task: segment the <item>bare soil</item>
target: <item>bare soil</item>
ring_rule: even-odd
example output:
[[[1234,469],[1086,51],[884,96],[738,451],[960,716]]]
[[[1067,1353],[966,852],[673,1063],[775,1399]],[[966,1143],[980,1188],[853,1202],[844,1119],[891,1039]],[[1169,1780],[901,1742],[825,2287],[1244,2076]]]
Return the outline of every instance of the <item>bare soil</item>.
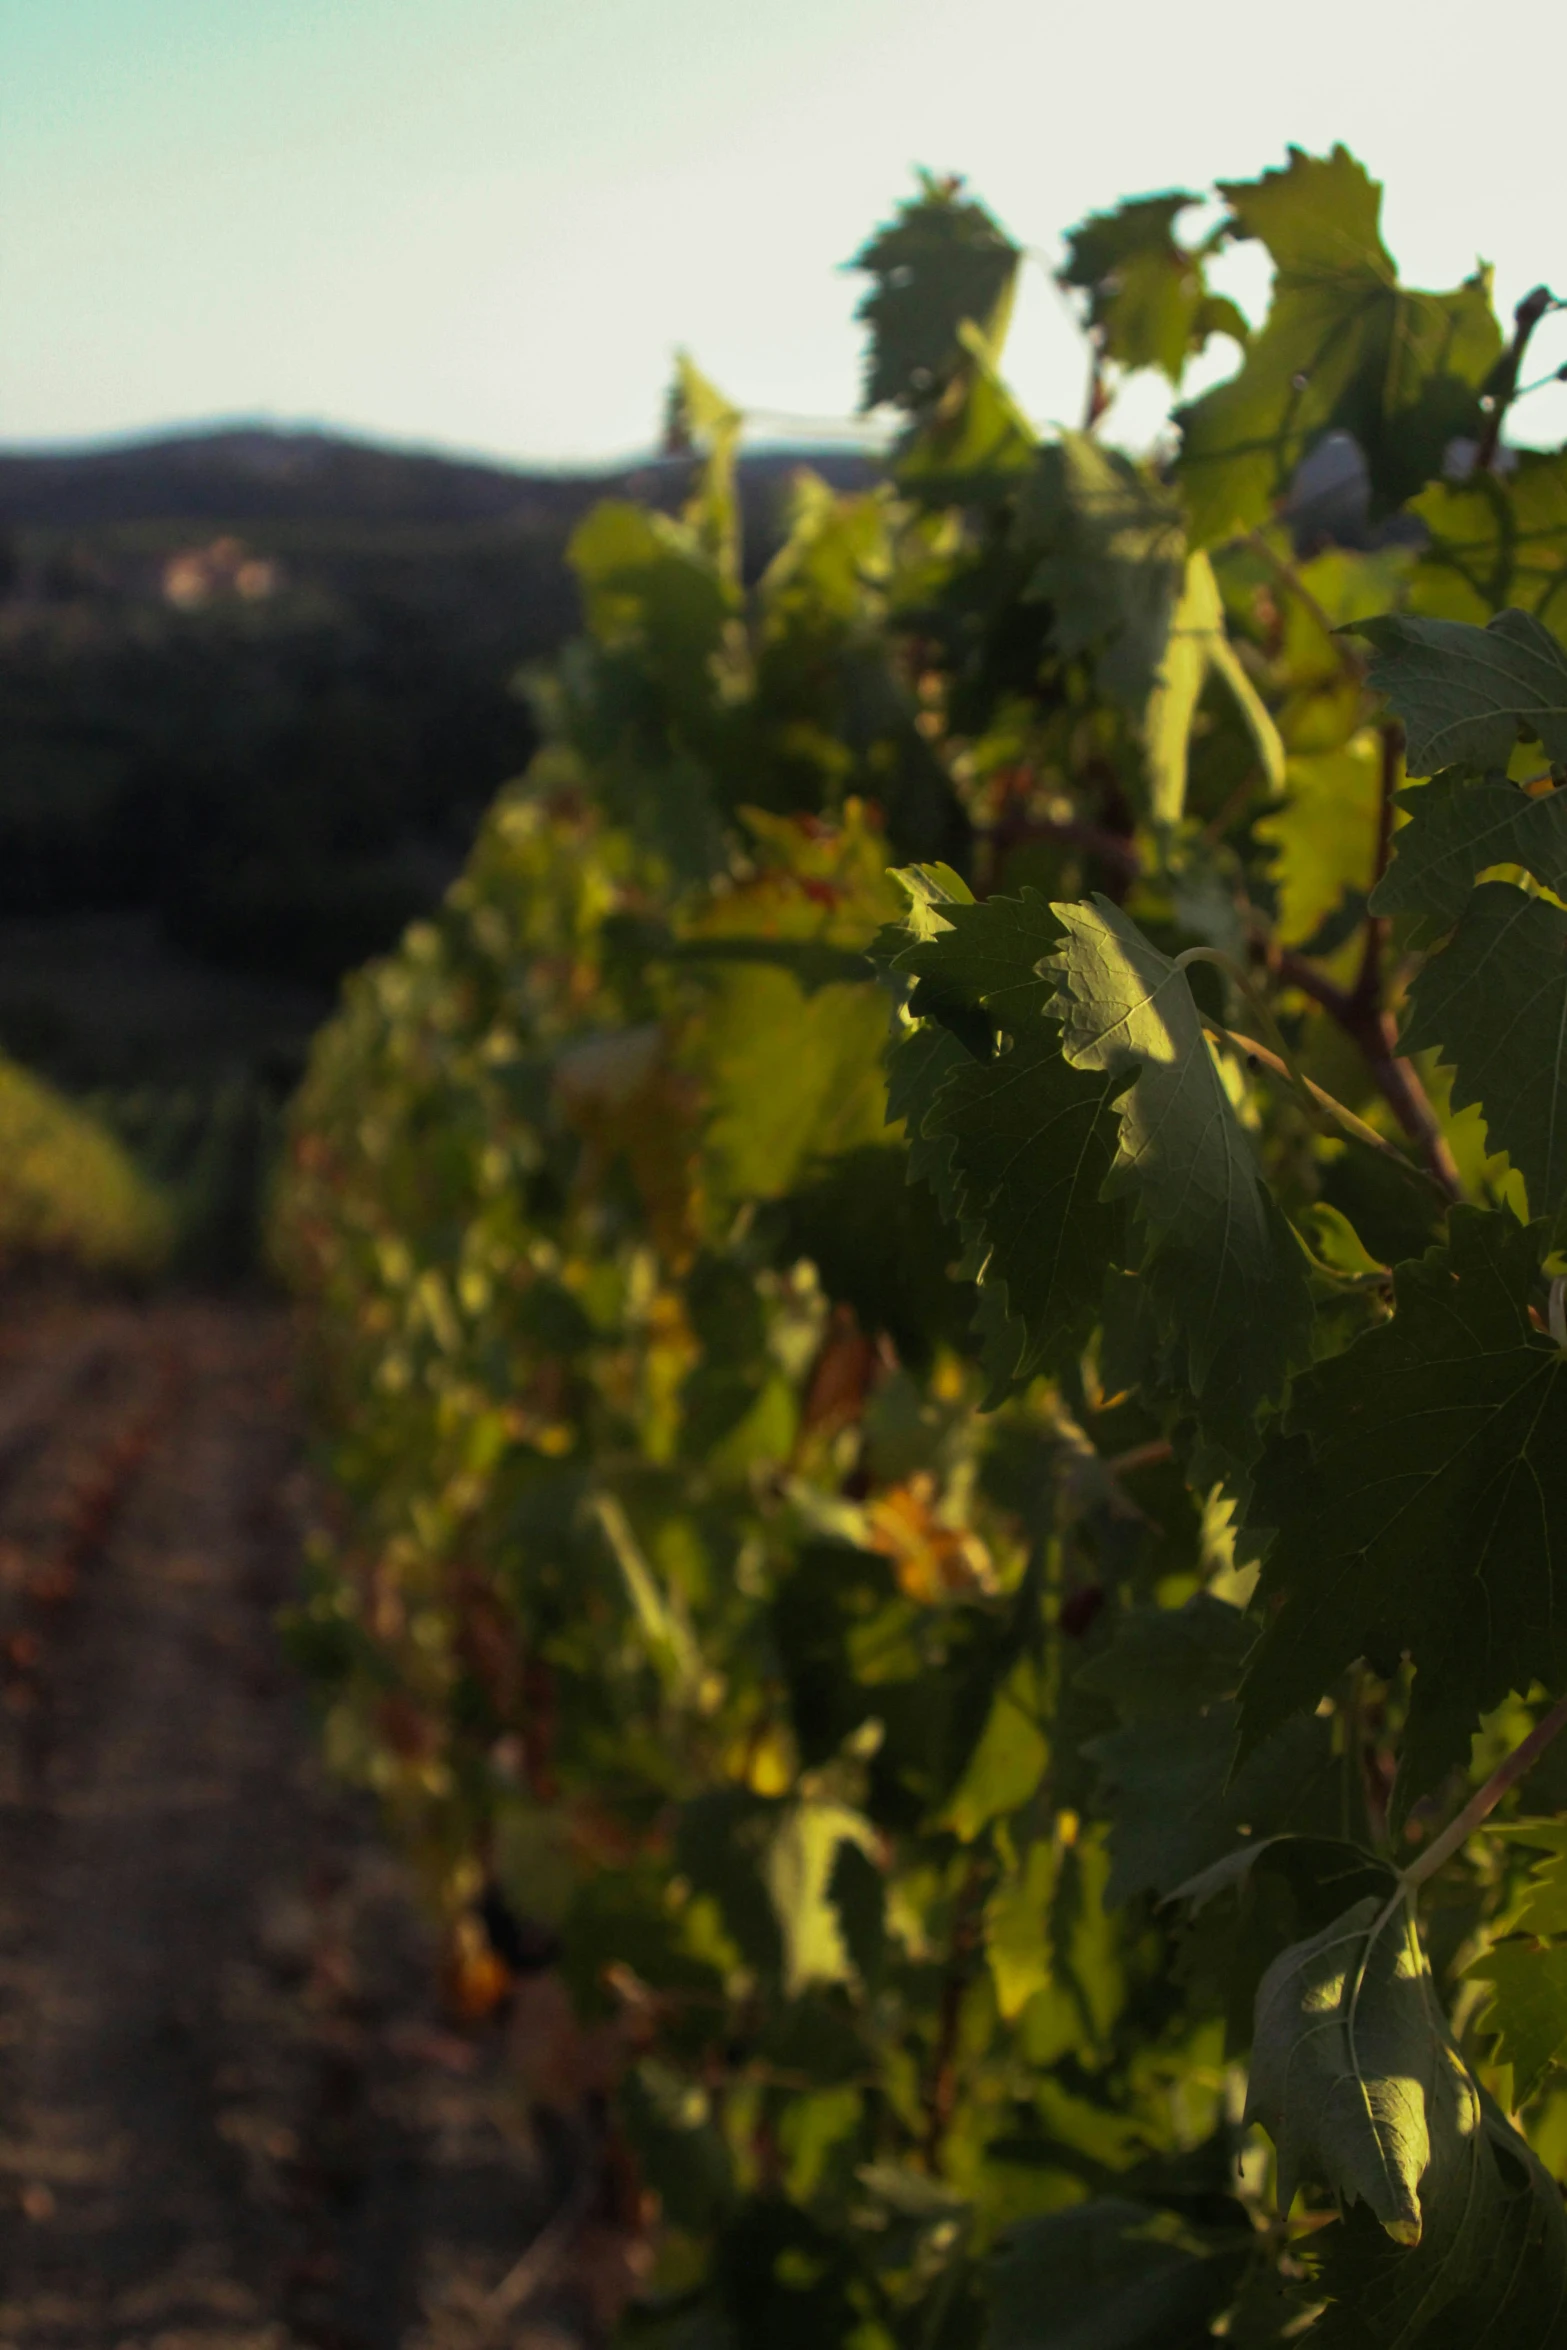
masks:
[[[205,1299],[113,1300],[46,1286],[0,1296],[0,2350],[572,2350],[572,2316],[518,2291],[519,2261],[566,2196],[563,2159],[522,2132],[501,2086],[500,2027],[459,2031],[438,2010],[431,1938],[365,1804],[326,1782],[305,1697],[281,1656],[274,1623],[296,1577],[302,1492],[282,1315],[268,1304]]]

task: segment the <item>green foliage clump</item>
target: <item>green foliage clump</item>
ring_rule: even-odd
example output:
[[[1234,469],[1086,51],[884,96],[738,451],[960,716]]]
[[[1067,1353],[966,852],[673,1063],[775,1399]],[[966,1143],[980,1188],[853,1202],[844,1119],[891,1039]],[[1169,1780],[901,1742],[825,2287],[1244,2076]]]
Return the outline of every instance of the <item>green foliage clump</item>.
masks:
[[[1064,279],[1084,295],[1096,421],[1120,376],[1232,334],[1238,372],[1186,410],[1167,465],[1031,427],[998,374],[1018,247],[953,183],[932,181],[867,248],[870,394],[904,415],[884,485],[847,499],[803,481],[789,543],[747,588],[732,495],[735,412],[685,366],[674,421],[701,461],[683,517],[605,507],[575,541],[588,628],[542,700],[547,747],[500,803],[441,913],[353,982],[295,1106],[277,1242],[300,1297],[336,1505],[291,1636],[324,1685],[330,1752],[380,1794],[447,1914],[459,1998],[511,1996],[521,2085],[545,2102],[601,2092],[646,2258],[620,2321],[627,2342],[932,2350],[1561,2341],[1567,2281],[1561,1827],[1517,1814],[1523,1771],[1546,1813],[1563,1785],[1545,1750],[1563,1718],[1562,1081],[1556,1049],[1562,655],[1551,600],[1567,527],[1506,575],[1519,607],[1454,610],[1454,472],[1506,531],[1567,456],[1499,471],[1492,427],[1539,307],[1504,345],[1480,279],[1443,298],[1405,292],[1379,239],[1376,186],[1339,150],[1236,187],[1206,248],[1177,243],[1183,197],[1148,198],[1073,234]],[[1299,463],[1329,431],[1355,435],[1367,497],[1333,544],[1297,545],[1287,504]],[[1210,300],[1206,258],[1230,237],[1260,237],[1277,266],[1272,309],[1253,333]]]
[[[0,1259],[56,1255],[105,1272],[142,1274],[154,1272],[167,1260],[175,1236],[171,1202],[106,1126],[22,1067],[0,1057]]]

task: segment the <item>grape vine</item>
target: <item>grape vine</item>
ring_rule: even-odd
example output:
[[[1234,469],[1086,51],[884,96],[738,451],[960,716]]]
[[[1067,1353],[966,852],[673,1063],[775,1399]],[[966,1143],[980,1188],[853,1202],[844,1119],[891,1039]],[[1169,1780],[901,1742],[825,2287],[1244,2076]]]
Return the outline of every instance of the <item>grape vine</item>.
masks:
[[[606,503],[574,540],[585,633],[536,692],[547,747],[497,805],[441,913],[351,982],[296,1104],[275,1237],[298,1298],[331,1501],[290,1637],[323,1686],[331,1757],[378,1792],[445,1918],[458,2003],[509,2009],[523,2093],[595,2124],[593,2191],[623,2250],[598,2279],[620,2334],[663,2350],[1043,2350],[1567,2342],[1567,1739],[1567,1337],[1557,1233],[1567,1196],[1567,454],[1510,449],[1503,430],[1545,290],[1502,333],[1483,272],[1440,295],[1403,288],[1379,234],[1379,187],[1342,148],[1221,189],[1221,226],[1185,244],[1186,193],[1139,199],[1072,232],[1061,283],[1083,307],[1087,425],[1040,434],[1000,372],[1021,249],[958,182],[930,179],[865,248],[868,397],[902,419],[884,481],[850,495],[801,474],[781,549],[758,573],[742,547],[733,471],[743,418],[682,362],[672,436],[696,461],[681,514]],[[1136,460],[1110,441],[1118,384],[1150,366],[1176,385],[1215,335],[1236,346],[1232,375],[1179,408],[1168,452]],[[1216,254],[1251,238],[1274,262],[1272,305],[1255,328],[1208,281]],[[1306,461],[1328,444],[1340,460],[1326,505]]]

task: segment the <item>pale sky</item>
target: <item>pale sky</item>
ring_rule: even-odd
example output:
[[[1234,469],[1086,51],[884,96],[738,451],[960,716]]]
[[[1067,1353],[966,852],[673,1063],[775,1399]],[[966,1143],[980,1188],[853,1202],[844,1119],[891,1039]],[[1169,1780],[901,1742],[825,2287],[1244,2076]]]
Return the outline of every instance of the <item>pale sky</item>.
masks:
[[[1505,306],[1542,278],[1567,293],[1567,204],[1561,193],[1559,95],[1567,83],[1567,10],[1560,0],[1328,0],[1290,10],[1258,0],[518,0],[0,0],[0,444],[57,443],[222,418],[328,423],[393,441],[546,461],[602,460],[649,445],[677,344],[757,418],[848,418],[858,392],[857,281],[839,267],[909,186],[914,165],[964,172],[1014,236],[1051,260],[1074,220],[1129,194],[1240,177],[1342,138],[1388,185],[1383,229],[1410,282],[1445,288],[1489,258]],[[1029,269],[1007,366],[1025,406],[1042,420],[1077,416],[1085,360],[1043,264]],[[1552,386],[1519,412],[1520,438],[1567,437],[1567,386]],[[1161,412],[1152,388],[1117,419],[1125,439],[1147,438]],[[1531,375],[1567,359],[1567,320],[1539,335]],[[1255,309],[1266,269],[1237,258],[1228,285]]]

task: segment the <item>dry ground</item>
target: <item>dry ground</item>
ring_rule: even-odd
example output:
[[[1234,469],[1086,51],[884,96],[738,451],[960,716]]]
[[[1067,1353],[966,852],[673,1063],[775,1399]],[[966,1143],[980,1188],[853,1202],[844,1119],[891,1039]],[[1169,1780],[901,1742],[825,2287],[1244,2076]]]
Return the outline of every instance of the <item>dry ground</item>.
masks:
[[[364,1807],[323,1780],[304,1697],[279,1654],[273,1624],[294,1577],[301,1503],[282,1317],[266,1304],[176,1298],[137,1304],[45,1287],[0,1295],[0,2350],[568,2350],[577,2334],[562,2310],[496,2291],[561,2196],[548,2151],[519,2143],[498,2090],[496,2037],[456,2032],[434,2006],[429,1939]]]

